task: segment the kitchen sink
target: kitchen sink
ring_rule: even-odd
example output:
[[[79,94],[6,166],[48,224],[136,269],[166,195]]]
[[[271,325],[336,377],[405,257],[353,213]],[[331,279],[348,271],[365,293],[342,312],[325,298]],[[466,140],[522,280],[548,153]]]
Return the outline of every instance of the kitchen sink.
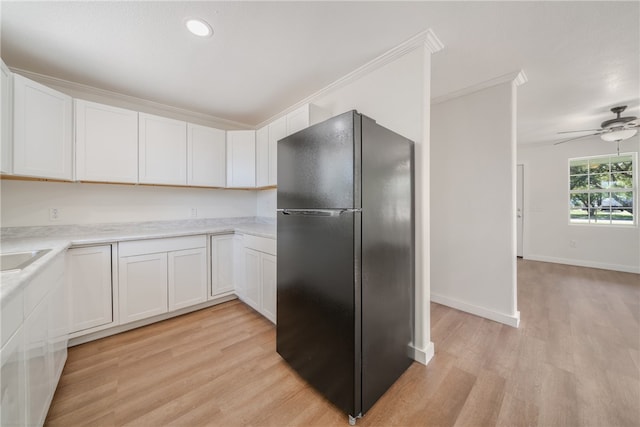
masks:
[[[44,250],[39,250],[0,254],[0,271],[19,270],[23,269],[41,257],[48,253],[52,249],[42,249]]]

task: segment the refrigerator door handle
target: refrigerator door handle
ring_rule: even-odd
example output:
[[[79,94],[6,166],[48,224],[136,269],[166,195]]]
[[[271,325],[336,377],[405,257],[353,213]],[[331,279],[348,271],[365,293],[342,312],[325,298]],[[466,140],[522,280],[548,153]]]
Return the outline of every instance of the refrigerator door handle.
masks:
[[[346,212],[359,212],[362,210],[359,208],[346,208],[344,209],[277,209],[278,212],[281,212],[285,215],[315,216],[339,216]]]

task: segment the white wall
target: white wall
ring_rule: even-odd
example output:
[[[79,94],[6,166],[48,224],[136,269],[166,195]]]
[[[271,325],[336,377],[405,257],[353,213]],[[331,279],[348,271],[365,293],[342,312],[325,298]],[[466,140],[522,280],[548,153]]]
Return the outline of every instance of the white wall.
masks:
[[[431,300],[504,323],[517,326],[519,319],[516,301],[515,172],[515,85],[512,80],[432,105],[431,148]]]
[[[415,142],[416,170],[416,306],[415,311],[416,317],[414,346],[416,350],[416,359],[426,363],[431,358],[434,349],[430,338],[429,273],[429,251],[428,228],[429,201],[428,164],[429,143],[430,93],[431,52],[424,46],[420,46],[400,57],[351,83],[311,101],[334,115],[353,109],[372,118],[382,125],[410,139]]]
[[[1,180],[0,224],[3,227],[79,224],[164,220],[191,219],[191,208],[197,208],[197,218],[217,218],[251,216],[256,216],[256,191],[228,190],[193,188],[180,188],[153,186],[45,182]],[[60,219],[56,221],[49,221],[49,208],[58,208]]]
[[[277,189],[271,189],[269,190],[262,190],[257,192],[256,203],[256,215],[260,217],[276,219],[276,215]]]
[[[568,158],[617,153],[615,143],[607,143],[594,136],[555,146],[544,145],[518,146],[518,163],[524,164],[524,215],[523,258],[528,259],[631,272],[640,273],[640,231],[639,227],[570,225],[568,219]],[[637,136],[621,143],[620,152],[638,152],[640,148],[640,138]],[[575,241],[575,247],[570,246],[571,241]],[[637,199],[635,208],[639,209]]]

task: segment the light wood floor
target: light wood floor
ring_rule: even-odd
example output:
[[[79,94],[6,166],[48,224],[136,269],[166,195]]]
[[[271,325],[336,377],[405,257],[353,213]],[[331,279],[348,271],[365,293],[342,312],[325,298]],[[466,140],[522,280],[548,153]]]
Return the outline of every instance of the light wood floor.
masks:
[[[518,290],[521,327],[516,329],[432,303],[432,337],[437,353],[427,367],[415,363],[359,422],[358,426],[640,426],[640,275],[518,260]],[[47,418],[47,425],[76,426],[160,426],[164,425],[263,426],[347,426],[347,419],[297,377],[275,352],[275,329],[272,324],[238,301],[231,302],[70,349],[68,360]]]

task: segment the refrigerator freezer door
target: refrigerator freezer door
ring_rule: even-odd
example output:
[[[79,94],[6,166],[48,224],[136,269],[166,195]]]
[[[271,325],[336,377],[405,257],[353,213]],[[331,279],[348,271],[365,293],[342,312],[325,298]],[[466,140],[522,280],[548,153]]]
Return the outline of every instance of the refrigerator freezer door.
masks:
[[[359,333],[356,328],[359,305],[354,296],[354,291],[360,282],[355,276],[359,246],[354,246],[354,237],[359,238],[360,213],[346,211],[339,215],[285,215],[281,210],[277,215],[278,238],[277,243],[277,351],[301,376],[338,407],[349,414],[356,415],[360,412],[359,361]]]
[[[354,111],[350,111],[286,137],[278,142],[278,178],[277,207],[293,209],[336,208],[360,208],[359,190],[360,180],[359,162],[360,152],[360,115]]]
[[[412,339],[413,321],[413,289],[412,142],[378,125],[364,115],[362,121],[362,198],[363,202],[362,231],[362,413],[366,412],[409,366],[412,362],[408,354],[409,345]]]

